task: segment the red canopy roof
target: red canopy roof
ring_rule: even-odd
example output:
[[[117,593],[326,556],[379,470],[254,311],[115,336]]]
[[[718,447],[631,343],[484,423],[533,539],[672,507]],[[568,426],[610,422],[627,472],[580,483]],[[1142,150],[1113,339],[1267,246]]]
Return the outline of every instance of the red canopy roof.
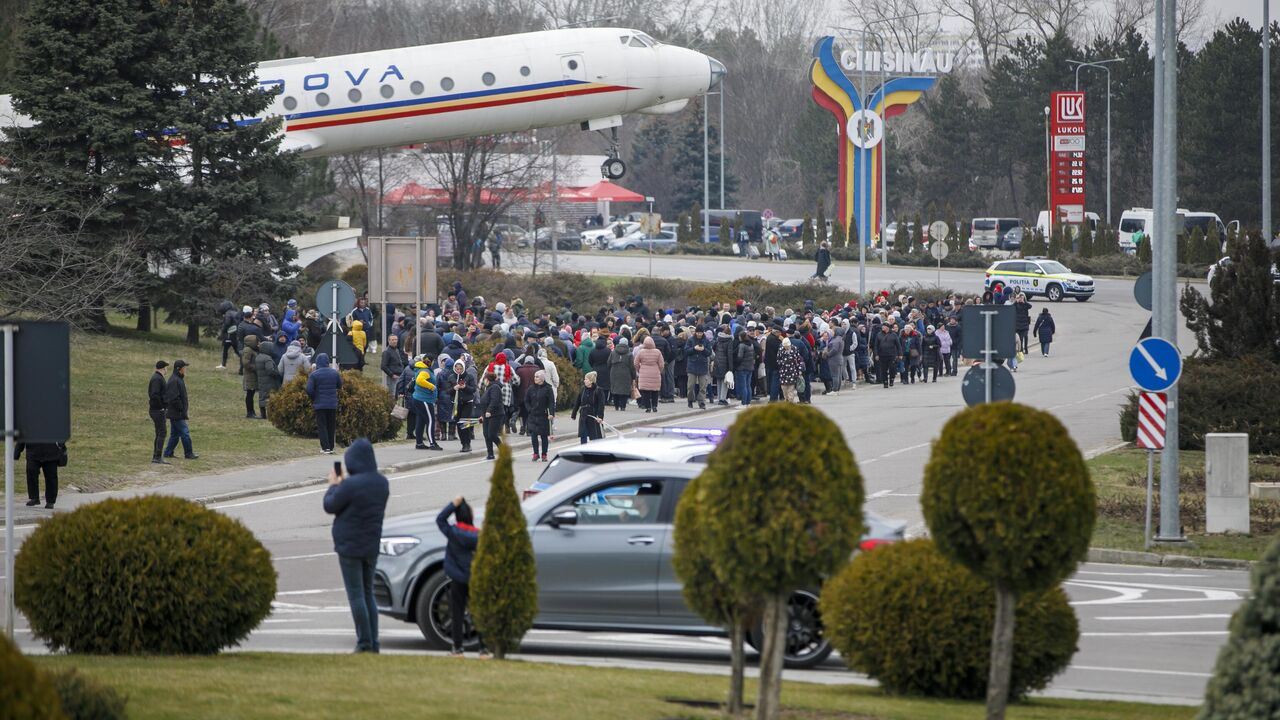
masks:
[[[607,180],[601,180],[593,185],[579,190],[581,194],[594,200],[609,200],[613,202],[645,202],[645,196],[626,189]]]

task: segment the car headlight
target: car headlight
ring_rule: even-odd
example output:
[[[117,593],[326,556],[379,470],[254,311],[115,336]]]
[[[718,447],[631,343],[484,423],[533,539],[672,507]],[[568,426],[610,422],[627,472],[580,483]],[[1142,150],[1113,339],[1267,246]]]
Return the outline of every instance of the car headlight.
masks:
[[[408,536],[394,536],[380,538],[379,549],[379,555],[398,556],[403,554],[420,544],[419,538]]]

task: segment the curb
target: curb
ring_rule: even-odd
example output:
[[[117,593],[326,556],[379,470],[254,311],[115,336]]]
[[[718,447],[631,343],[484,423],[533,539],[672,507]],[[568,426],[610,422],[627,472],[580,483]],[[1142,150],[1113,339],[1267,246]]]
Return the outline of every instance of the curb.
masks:
[[[240,490],[211,496],[191,498],[195,502],[208,505],[251,497],[316,486],[327,482],[327,478],[315,478]],[[423,468],[460,462],[475,458],[474,454],[453,453],[449,455],[426,457],[420,460],[410,460],[377,468],[379,473],[387,475]],[[713,412],[723,406],[709,407],[705,410],[687,410],[673,413],[662,418],[659,424]],[[655,421],[637,418],[614,425],[617,429],[626,429],[638,426],[653,425]],[[510,442],[512,448],[531,446],[531,440]]]
[[[1085,559],[1089,562],[1140,565],[1176,568],[1187,568],[1233,570],[1249,570],[1257,563],[1254,561],[1208,557],[1196,557],[1176,554],[1164,555],[1157,553],[1138,551],[1130,551],[1100,548],[1090,548]]]

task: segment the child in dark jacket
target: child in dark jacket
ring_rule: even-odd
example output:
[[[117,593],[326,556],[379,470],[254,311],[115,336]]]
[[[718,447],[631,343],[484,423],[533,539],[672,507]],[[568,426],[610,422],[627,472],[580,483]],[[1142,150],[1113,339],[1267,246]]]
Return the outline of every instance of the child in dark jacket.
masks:
[[[451,656],[458,657],[463,656],[463,649],[471,565],[479,539],[479,529],[472,524],[474,520],[472,509],[462,496],[458,496],[440,512],[437,518],[437,526],[447,540],[444,569],[450,581],[450,600],[452,645]],[[481,643],[480,648],[480,657],[487,657],[488,653]],[[448,521],[451,514],[456,518],[452,526]]]

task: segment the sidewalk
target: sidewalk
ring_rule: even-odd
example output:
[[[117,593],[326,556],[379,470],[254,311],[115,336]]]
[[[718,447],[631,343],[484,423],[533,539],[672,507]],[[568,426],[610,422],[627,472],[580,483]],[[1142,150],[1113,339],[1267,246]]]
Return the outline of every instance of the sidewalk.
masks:
[[[51,511],[38,507],[25,507],[25,493],[15,481],[14,508],[15,526],[38,523],[57,513],[69,512],[80,506],[110,498],[134,497],[149,494],[163,494],[186,498],[206,504],[312,486],[326,482],[333,461],[341,458],[340,450],[332,456],[317,454],[293,460],[236,469],[221,474],[189,477],[154,486],[92,493],[63,492],[59,494],[56,510]],[[483,457],[483,443],[478,453],[460,454],[456,442],[446,443],[444,453],[416,450],[413,442],[391,441],[375,444],[375,451],[382,473],[389,474]],[[615,427],[620,429],[666,423],[723,409],[720,405],[711,404],[706,410],[690,409],[678,397],[675,403],[659,404],[659,413],[645,414],[633,404],[622,414],[611,412],[607,417]],[[531,443],[527,436],[516,436],[510,444],[513,449],[528,448]],[[567,429],[570,423],[565,412],[561,421]],[[5,523],[0,515],[0,528]]]

